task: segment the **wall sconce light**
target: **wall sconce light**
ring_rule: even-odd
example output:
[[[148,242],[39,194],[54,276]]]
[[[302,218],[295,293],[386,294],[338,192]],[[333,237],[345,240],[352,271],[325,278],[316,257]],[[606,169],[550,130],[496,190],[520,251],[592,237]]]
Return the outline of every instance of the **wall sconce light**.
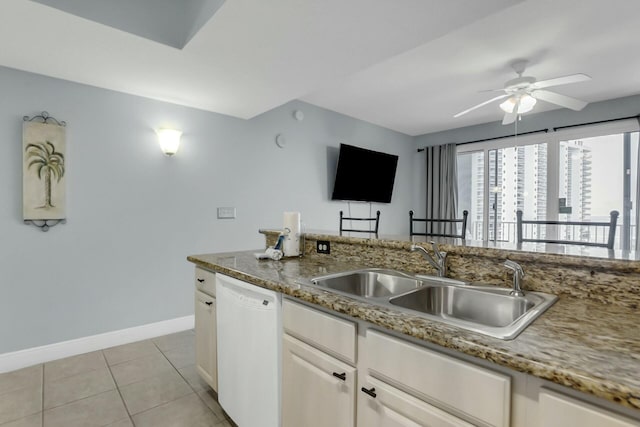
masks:
[[[158,129],[157,132],[159,143],[164,154],[168,156],[174,155],[178,150],[182,133],[181,131],[172,129]]]

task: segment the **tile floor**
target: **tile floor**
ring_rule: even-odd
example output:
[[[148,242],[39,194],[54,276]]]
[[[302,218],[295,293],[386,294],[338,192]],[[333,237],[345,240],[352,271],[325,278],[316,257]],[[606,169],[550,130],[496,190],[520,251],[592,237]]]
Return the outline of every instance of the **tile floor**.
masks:
[[[0,427],[90,427],[94,426],[125,427],[198,427],[202,426],[229,427],[234,426],[217,402],[215,392],[200,378],[195,369],[195,334],[191,330],[50,362],[0,375]]]

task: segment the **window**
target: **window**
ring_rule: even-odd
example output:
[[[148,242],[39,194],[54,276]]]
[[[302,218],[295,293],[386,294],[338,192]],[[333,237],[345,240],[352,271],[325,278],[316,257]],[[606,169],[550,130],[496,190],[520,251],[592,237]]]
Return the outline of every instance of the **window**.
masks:
[[[610,211],[617,210],[619,215],[615,249],[628,249],[634,247],[636,232],[636,198],[638,178],[638,123],[635,119],[598,125],[523,136],[458,146],[458,157],[460,208],[470,210],[471,239],[515,242],[516,210],[523,210],[523,218],[533,220],[608,221]],[[539,238],[556,238],[589,242],[604,242],[606,237],[604,229],[576,226],[562,229],[529,224],[523,231],[524,236]]]
[[[606,222],[610,220],[610,212],[616,210],[619,214],[614,248],[629,250],[635,243],[635,214],[632,214],[636,191],[638,175],[637,163],[638,143],[638,132],[630,132],[559,141],[559,158],[558,191],[560,199],[559,220]],[[600,243],[607,242],[607,233],[602,227],[568,226],[558,231],[560,238]]]

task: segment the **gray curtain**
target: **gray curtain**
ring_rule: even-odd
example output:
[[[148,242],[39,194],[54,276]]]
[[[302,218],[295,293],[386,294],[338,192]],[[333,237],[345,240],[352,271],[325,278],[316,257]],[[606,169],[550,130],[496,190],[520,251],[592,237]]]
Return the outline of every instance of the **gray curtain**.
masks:
[[[458,200],[456,144],[450,144],[446,145],[425,147],[426,159],[426,217],[432,219],[456,219]],[[455,224],[441,224],[441,229],[427,230],[441,233],[445,232],[448,233],[455,232]]]

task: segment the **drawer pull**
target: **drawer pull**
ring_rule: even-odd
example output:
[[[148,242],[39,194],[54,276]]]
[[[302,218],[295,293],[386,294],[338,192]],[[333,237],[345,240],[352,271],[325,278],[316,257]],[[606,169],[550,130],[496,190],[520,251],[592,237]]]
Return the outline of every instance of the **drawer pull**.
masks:
[[[334,372],[331,374],[335,377],[341,379],[339,380],[345,381],[346,379],[346,373],[338,373]]]
[[[202,279],[198,278],[197,281],[201,283],[202,283],[206,280],[204,279]]]
[[[372,389],[366,389],[364,386],[363,388],[362,386],[361,391],[374,398],[376,398],[377,394],[375,392],[375,387],[370,388]]]
[[[210,306],[214,303],[210,301],[209,301],[204,303],[207,305]]]

